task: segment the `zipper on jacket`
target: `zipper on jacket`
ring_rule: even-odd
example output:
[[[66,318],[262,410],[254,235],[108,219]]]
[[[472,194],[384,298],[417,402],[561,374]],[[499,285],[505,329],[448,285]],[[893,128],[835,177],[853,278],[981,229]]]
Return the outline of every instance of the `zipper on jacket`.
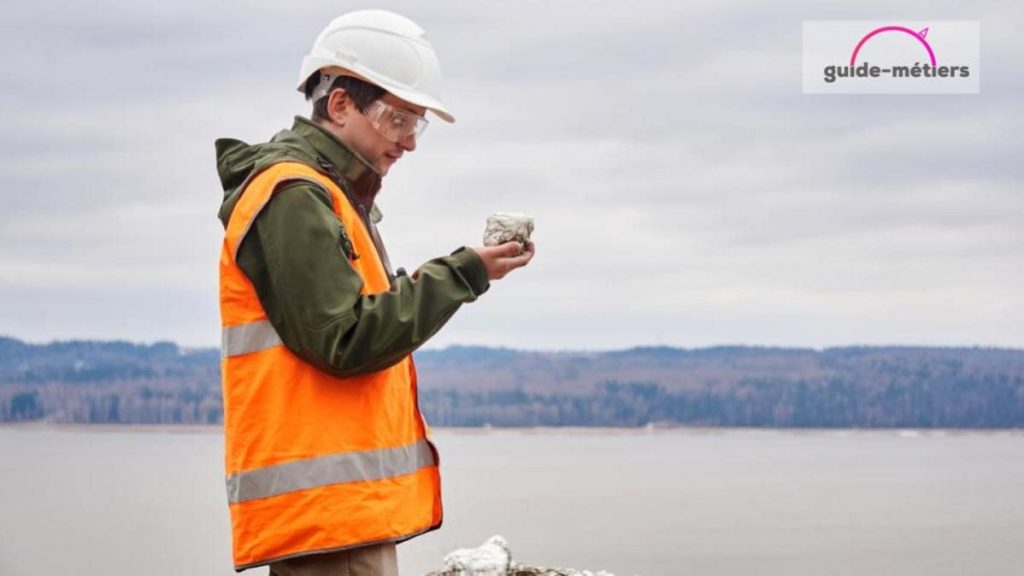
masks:
[[[332,181],[338,186],[349,201],[357,210],[360,218],[370,235],[389,281],[390,288],[394,290],[396,283],[396,277],[392,269],[388,255],[378,231],[368,214],[366,207],[349,190],[350,186],[348,181],[338,173],[335,167],[328,161],[321,157],[317,158],[319,166]]]

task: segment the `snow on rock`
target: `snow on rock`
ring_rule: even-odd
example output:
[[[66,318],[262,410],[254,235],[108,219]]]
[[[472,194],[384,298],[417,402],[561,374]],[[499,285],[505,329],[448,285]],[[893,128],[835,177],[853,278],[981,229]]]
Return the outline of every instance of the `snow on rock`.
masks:
[[[477,548],[456,550],[445,556],[444,561],[446,572],[451,572],[453,576],[506,576],[511,565],[511,557],[506,540],[498,534],[488,539],[484,544]]]
[[[541,568],[522,565],[512,560],[507,541],[500,535],[494,535],[478,548],[458,549],[445,556],[444,561],[445,569],[440,572],[432,572],[426,576],[615,576],[605,571],[592,572],[588,570],[580,570],[561,568]]]

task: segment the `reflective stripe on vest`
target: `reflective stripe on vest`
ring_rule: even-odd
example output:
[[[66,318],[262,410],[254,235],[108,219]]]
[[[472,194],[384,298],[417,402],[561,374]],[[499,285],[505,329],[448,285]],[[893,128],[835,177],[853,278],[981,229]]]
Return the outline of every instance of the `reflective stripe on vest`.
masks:
[[[343,453],[292,462],[236,474],[227,478],[228,501],[234,503],[268,497],[289,492],[321,486],[349,482],[374,480],[410,474],[424,467],[436,465],[431,449],[424,439],[405,446],[372,451]]]
[[[255,322],[222,328],[222,357],[236,356],[264,350],[275,346],[282,345],[282,340],[268,320],[264,320]]]
[[[271,165],[246,183],[227,225],[220,260],[220,273],[226,486],[232,526],[233,557],[236,571],[278,560],[384,541],[401,541],[440,527],[442,516],[437,454],[427,438],[427,428],[417,406],[415,369],[410,356],[379,372],[342,378],[323,372],[288,349],[270,322],[253,285],[236,262],[237,251],[259,215],[285,181],[307,180],[329,193],[333,210],[361,257],[350,264],[362,278],[362,296],[389,291],[390,282],[368,229],[339,187],[329,177],[306,165],[288,162]]]

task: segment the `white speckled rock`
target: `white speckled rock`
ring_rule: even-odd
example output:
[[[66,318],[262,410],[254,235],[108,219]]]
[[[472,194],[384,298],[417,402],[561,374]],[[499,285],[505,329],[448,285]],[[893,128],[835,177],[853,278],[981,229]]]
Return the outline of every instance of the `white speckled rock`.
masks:
[[[432,572],[426,576],[614,576],[613,574],[603,571],[594,572],[587,570],[535,567],[526,566],[513,561],[508,545],[503,537],[494,535],[478,548],[456,550],[444,557],[445,570],[438,572]]]
[[[446,573],[455,576],[506,576],[510,567],[511,559],[507,543],[499,534],[489,538],[481,547],[470,549],[458,549],[445,556],[444,561]]]
[[[532,216],[515,213],[494,213],[488,217],[483,242],[485,246],[494,246],[511,241],[517,241],[525,245],[530,240],[530,236],[534,228],[534,220]]]

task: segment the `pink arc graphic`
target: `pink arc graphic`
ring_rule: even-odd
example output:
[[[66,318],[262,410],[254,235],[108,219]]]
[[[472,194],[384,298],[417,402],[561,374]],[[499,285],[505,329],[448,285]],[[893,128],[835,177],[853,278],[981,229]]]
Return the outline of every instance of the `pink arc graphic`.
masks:
[[[855,66],[857,56],[862,46],[871,38],[881,33],[895,31],[908,34],[917,40],[924,46],[928,53],[930,58],[931,66],[936,67],[936,61],[935,55],[929,43],[925,39],[929,28],[924,28],[922,31],[916,32],[908,28],[900,26],[883,26],[872,31],[863,37],[856,46],[851,56],[850,63],[851,67]]]

